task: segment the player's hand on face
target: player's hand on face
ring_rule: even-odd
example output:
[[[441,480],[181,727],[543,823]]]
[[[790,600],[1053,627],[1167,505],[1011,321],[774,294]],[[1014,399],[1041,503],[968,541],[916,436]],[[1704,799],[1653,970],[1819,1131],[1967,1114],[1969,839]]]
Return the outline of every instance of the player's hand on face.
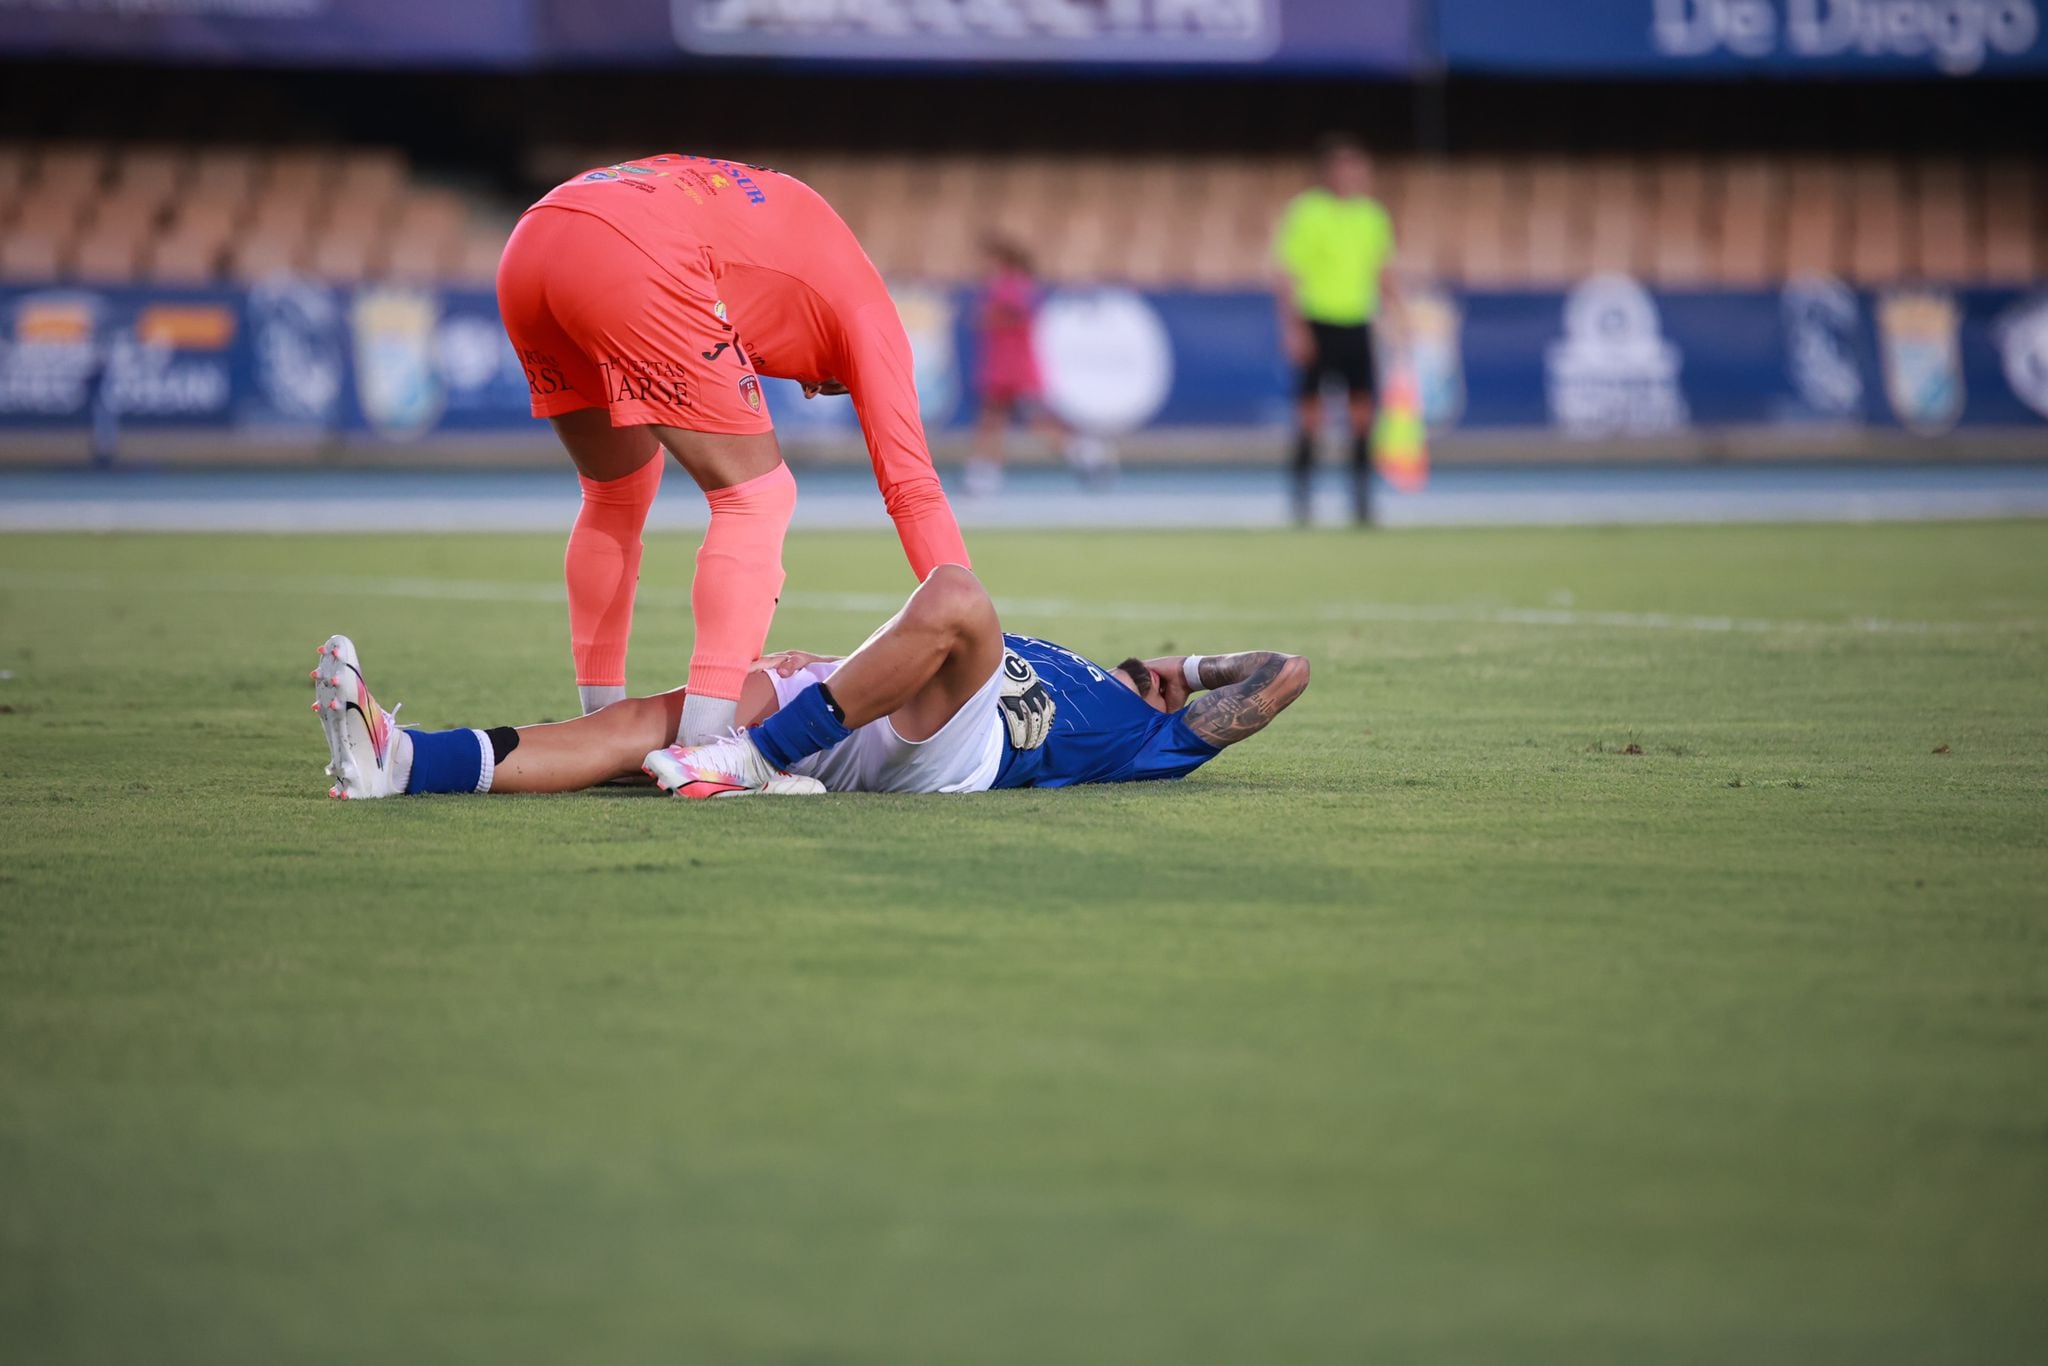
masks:
[[[1177,672],[1156,671],[1155,677],[1160,687],[1162,700],[1165,710],[1170,712],[1179,710],[1187,704],[1190,694],[1182,676]]]
[[[813,664],[832,661],[835,657],[798,650],[771,653],[756,661],[750,668],[755,672],[773,672],[782,677],[790,677]]]
[[[1166,712],[1177,711],[1186,705],[1191,694],[1185,682],[1184,670],[1185,656],[1152,658],[1143,662],[1154,672],[1154,679]]]

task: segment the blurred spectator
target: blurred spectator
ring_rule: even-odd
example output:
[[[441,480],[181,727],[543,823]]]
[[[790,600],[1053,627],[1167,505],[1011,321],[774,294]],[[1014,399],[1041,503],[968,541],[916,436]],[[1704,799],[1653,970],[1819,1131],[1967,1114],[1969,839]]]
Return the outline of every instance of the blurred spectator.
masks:
[[[1311,517],[1315,445],[1322,426],[1321,392],[1325,381],[1341,381],[1347,391],[1354,515],[1359,526],[1371,524],[1371,428],[1378,387],[1374,326],[1383,299],[1395,303],[1391,269],[1395,239],[1388,211],[1372,195],[1372,164],[1361,145],[1344,135],[1330,135],[1319,146],[1322,184],[1296,195],[1285,210],[1275,238],[1274,254],[1281,276],[1276,293],[1283,342],[1297,371],[1297,422],[1292,457],[1293,494],[1296,519],[1305,524]]]
[[[1088,483],[1105,478],[1114,472],[1114,455],[1104,440],[1072,431],[1047,407],[1033,340],[1034,323],[1043,293],[1028,253],[1014,241],[992,233],[982,240],[985,276],[975,316],[979,339],[976,379],[979,413],[966,484],[968,494],[982,497],[1000,490],[1007,432],[1020,420],[1026,421],[1046,444],[1061,450],[1070,467]]]

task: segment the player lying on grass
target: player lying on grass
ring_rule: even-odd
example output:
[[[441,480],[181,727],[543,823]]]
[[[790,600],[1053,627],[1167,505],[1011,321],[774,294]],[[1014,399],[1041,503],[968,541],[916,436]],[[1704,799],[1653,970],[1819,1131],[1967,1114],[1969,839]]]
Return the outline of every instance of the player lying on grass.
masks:
[[[644,771],[666,790],[689,797],[832,791],[933,793],[1178,778],[1263,728],[1307,687],[1308,660],[1276,651],[1127,660],[1109,669],[1041,639],[1005,634],[989,596],[971,571],[943,565],[925,580],[900,611],[852,655],[842,659],[796,651],[768,656],[746,678],[739,701],[746,728],[707,746],[670,746],[685,692],[623,700],[573,721],[524,727],[430,732],[398,729],[367,689],[352,641],[335,635],[320,650],[314,705],[327,735],[334,796],[358,798],[441,792],[534,793],[576,791]]]
[[[546,195],[524,215],[505,246],[496,281],[501,317],[528,378],[533,416],[549,419],[580,474],[583,500],[565,560],[573,659],[584,712],[625,697],[625,664],[646,519],[661,479],[665,447],[704,491],[711,513],[690,596],[696,634],[681,725],[671,741],[721,736],[735,724],[743,680],[766,641],[784,576],[780,554],[797,495],[773,431],[759,375],[792,378],[812,392],[851,393],[884,501],[919,582],[938,564],[970,564],[958,527],[930,459],[918,409],[911,348],[887,289],[850,229],[821,197],[794,177],[721,159],[667,153],[582,172]]]

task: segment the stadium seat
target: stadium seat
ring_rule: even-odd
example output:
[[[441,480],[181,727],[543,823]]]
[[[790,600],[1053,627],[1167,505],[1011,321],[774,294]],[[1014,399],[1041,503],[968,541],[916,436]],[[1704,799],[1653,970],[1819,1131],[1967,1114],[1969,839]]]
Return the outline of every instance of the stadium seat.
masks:
[[[19,283],[38,284],[53,281],[60,277],[63,265],[58,238],[45,233],[16,231],[0,239],[0,276]]]
[[[494,285],[500,259],[510,228],[507,224],[503,229],[474,229],[461,241],[453,256],[452,275],[457,281],[474,286],[490,287]]]
[[[184,186],[191,167],[191,154],[183,149],[167,147],[144,147],[123,150],[115,158],[107,193],[138,205],[151,205],[160,210],[171,202]]]
[[[1524,284],[1559,287],[1585,276],[1589,265],[1588,236],[1589,197],[1576,167],[1562,160],[1546,159],[1531,165],[1528,179],[1527,226],[1527,258]]]
[[[139,276],[144,235],[128,221],[116,218],[92,229],[78,242],[71,261],[72,269],[79,279],[92,283],[115,284],[131,282]]]
[[[240,236],[231,243],[228,254],[228,270],[233,279],[246,283],[253,283],[281,273],[293,273],[304,269],[306,253],[303,238],[252,233]]]
[[[1646,264],[1643,244],[1649,235],[1644,225],[1646,192],[1640,167],[1629,159],[1612,158],[1595,161],[1590,172],[1591,219],[1589,229],[1587,264],[1589,271],[1642,273]]]
[[[1733,288],[1760,288],[1781,277],[1783,266],[1784,215],[1784,185],[1780,167],[1764,159],[1745,159],[1725,166],[1719,178],[1719,193],[1710,204],[1708,237],[1712,256],[1710,275],[1721,285]]]
[[[1459,239],[1456,273],[1467,284],[1477,288],[1502,287],[1524,277],[1526,268],[1526,227],[1520,212],[1520,178],[1504,163],[1493,159],[1465,164],[1454,178]]]
[[[1649,225],[1649,274],[1651,279],[1666,286],[1695,287],[1706,281],[1708,256],[1705,229],[1710,191],[1708,168],[1698,160],[1683,157],[1665,159],[1656,166],[1652,182],[1653,205]]]
[[[1381,171],[1382,185],[1395,227],[1398,266],[1403,271],[1423,278],[1443,273],[1447,257],[1446,175],[1442,164],[1433,160],[1410,160],[1386,164]]]
[[[54,197],[81,199],[97,193],[104,180],[108,157],[105,148],[90,144],[58,143],[45,146],[38,160],[34,187],[38,193]]]
[[[1849,233],[1848,276],[1857,283],[1878,284],[1899,280],[1905,273],[1908,257],[1906,248],[1902,180],[1896,163],[1880,160],[1860,160],[1850,167],[1848,210]]]
[[[1844,224],[1845,185],[1836,162],[1819,159],[1796,162],[1789,172],[1791,192],[1788,204],[1783,268],[1788,279],[1811,275],[1841,276],[1845,271]]]
[[[0,227],[4,227],[11,219],[25,196],[33,165],[32,154],[26,145],[13,143],[0,143]]]
[[[225,256],[225,242],[219,239],[199,236],[164,236],[146,248],[143,269],[148,278],[161,283],[183,285],[210,284],[218,279]]]
[[[1915,170],[1909,237],[1912,253],[1910,273],[1918,278],[1942,281],[1965,281],[1979,278],[1983,270],[1982,235],[1976,219],[1976,204],[1971,194],[1967,169],[1959,162],[1943,160],[1922,162]]]
[[[2036,206],[2039,189],[2034,167],[2026,162],[1995,162],[1986,169],[1984,179],[1984,278],[1989,282],[2005,284],[2030,284],[2038,281],[2043,267],[2048,265],[2048,252],[2043,252],[2037,236],[2046,225]]]

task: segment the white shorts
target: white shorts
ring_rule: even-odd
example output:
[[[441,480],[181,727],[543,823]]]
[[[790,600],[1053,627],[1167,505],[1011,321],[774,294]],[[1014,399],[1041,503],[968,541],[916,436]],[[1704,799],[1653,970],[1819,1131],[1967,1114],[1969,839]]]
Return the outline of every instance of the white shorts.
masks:
[[[1005,730],[997,700],[1002,679],[1001,667],[930,739],[914,741],[900,737],[887,716],[857,728],[845,741],[795,762],[793,772],[817,778],[832,792],[965,793],[988,791],[998,774],[1004,751]],[[769,672],[780,708],[811,684],[827,680],[840,666],[840,660],[816,663],[786,678]]]

